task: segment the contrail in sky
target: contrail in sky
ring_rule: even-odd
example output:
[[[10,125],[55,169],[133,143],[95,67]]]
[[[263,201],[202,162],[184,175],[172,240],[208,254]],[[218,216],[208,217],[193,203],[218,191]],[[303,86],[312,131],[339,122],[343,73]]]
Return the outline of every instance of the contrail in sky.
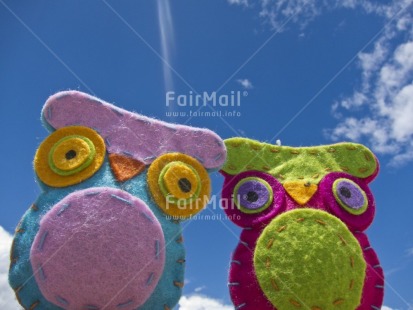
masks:
[[[174,32],[172,15],[171,13],[169,0],[157,0],[158,14],[159,27],[161,44],[161,48],[162,56],[166,63],[163,63],[163,73],[164,77],[165,91],[172,91],[174,88],[173,83],[172,72],[169,66],[172,66],[171,61],[171,55],[174,50]]]

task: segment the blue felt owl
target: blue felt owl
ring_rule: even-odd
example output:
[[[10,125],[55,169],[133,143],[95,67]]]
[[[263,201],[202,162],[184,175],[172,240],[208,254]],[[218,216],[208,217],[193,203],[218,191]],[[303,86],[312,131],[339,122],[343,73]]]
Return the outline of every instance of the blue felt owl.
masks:
[[[12,249],[9,281],[20,304],[26,309],[74,309],[78,310],[113,309],[128,310],[137,309],[171,309],[177,304],[183,287],[185,257],[180,222],[195,214],[204,208],[210,195],[210,179],[208,173],[220,168],[227,157],[224,142],[214,133],[208,130],[166,123],[123,110],[89,95],[75,91],[64,91],[56,94],[49,98],[42,111],[43,122],[51,134],[42,142],[35,155],[34,168],[43,193],[29,209],[17,227]]]

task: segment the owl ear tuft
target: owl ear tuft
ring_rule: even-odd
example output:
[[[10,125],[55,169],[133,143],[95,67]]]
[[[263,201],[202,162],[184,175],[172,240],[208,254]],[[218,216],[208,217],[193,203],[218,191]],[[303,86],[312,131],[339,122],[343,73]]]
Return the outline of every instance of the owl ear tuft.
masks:
[[[363,145],[347,142],[329,145],[306,147],[297,147],[281,146],[264,143],[244,138],[232,138],[225,140],[228,153],[228,159],[222,170],[227,174],[234,175],[247,171],[253,170],[267,173],[277,178],[281,183],[298,180],[318,184],[329,172],[344,172],[356,177],[371,180],[377,175],[378,167],[377,159],[371,151]]]
[[[46,127],[52,131],[64,127],[77,125],[91,128],[95,130],[104,138],[109,154],[129,154],[133,158],[147,165],[151,164],[156,158],[167,153],[176,152],[188,155],[198,160],[207,170],[217,170],[223,165],[226,159],[226,148],[221,138],[216,134],[208,129],[198,128],[164,122],[122,109],[95,97],[78,91],[64,91],[55,94],[48,99],[42,111],[42,118]]]
[[[368,183],[372,182],[377,176],[379,174],[380,168],[380,163],[377,157],[372,153],[376,164],[376,168],[374,172],[369,176],[365,178],[365,181]]]

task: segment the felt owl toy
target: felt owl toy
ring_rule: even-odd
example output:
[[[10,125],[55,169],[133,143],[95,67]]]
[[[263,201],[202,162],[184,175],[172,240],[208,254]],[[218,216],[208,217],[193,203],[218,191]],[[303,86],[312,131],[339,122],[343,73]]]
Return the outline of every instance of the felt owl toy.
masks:
[[[210,191],[209,172],[221,168],[226,158],[226,149],[224,143],[216,134],[209,130],[165,123],[120,109],[99,99],[77,91],[66,91],[55,94],[47,100],[42,112],[43,122],[51,133],[41,144],[36,153],[34,161],[35,172],[43,192],[26,213],[17,228],[11,252],[11,262],[9,280],[19,302],[26,309],[35,310],[54,309],[92,310],[103,309],[130,310],[135,309],[154,310],[171,310],[180,298],[184,280],[185,255],[180,222],[202,210],[208,202]]]
[[[232,138],[225,141],[228,153],[228,159],[222,170],[225,180],[222,193],[224,210],[233,222],[243,228],[238,245],[234,251],[230,265],[229,284],[230,294],[236,310],[296,310],[300,309],[323,310],[379,310],[382,304],[384,283],[383,272],[377,257],[364,232],[372,222],[375,212],[374,198],[368,186],[378,173],[379,165],[372,152],[361,144],[345,143],[314,147],[296,147],[278,146],[242,138]]]

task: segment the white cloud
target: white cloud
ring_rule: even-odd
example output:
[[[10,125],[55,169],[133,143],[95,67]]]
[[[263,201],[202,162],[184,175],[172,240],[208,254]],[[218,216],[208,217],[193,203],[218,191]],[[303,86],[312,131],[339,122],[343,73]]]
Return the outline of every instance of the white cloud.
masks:
[[[303,26],[307,25],[311,21],[317,16],[321,14],[325,8],[325,1],[313,0],[261,0],[261,7],[260,16],[266,20],[274,29],[279,29],[283,28],[282,26],[287,20],[292,22],[299,23]]]
[[[255,6],[248,6],[258,8],[261,17],[274,29],[285,30],[285,24],[296,24],[303,28],[318,16],[326,12],[339,9],[347,9],[358,10],[367,14],[374,14],[383,18],[384,30],[370,51],[359,53],[358,61],[361,77],[361,84],[356,86],[354,92],[338,102],[334,102],[332,106],[333,115],[340,119],[336,127],[325,132],[334,140],[345,139],[365,141],[375,152],[392,156],[391,164],[400,165],[413,160],[413,13],[411,8],[412,0],[395,0],[387,2],[381,2],[369,0],[259,0]],[[231,3],[241,4],[245,0],[227,0]],[[242,85],[243,80],[237,80]]]
[[[229,0],[227,1],[231,4],[237,5],[241,5],[247,7],[249,4],[248,0]]]
[[[361,9],[367,13],[374,13],[386,16],[392,13],[390,6],[383,4],[378,4],[377,1],[361,0],[259,0],[260,10],[259,14],[273,29],[283,30],[286,22],[293,24],[297,24],[303,27],[307,25],[318,16],[325,12],[337,9]],[[230,1],[238,1],[236,0],[227,0]]]
[[[237,81],[240,85],[246,89],[251,89],[253,88],[253,84],[252,83],[249,79],[238,79]]]
[[[328,133],[335,140],[344,138],[352,140],[367,140],[372,148],[378,153],[392,155],[391,165],[400,165],[413,160],[413,18],[412,13],[405,11],[398,20],[388,26],[381,37],[376,43],[371,51],[360,53],[358,60],[362,76],[362,82],[351,95],[333,105],[333,114],[340,118],[338,125]],[[367,111],[367,115],[360,113],[360,109]]]
[[[5,310],[12,310],[21,309],[15,298],[15,295],[8,283],[8,272],[10,261],[9,257],[12,240],[12,236],[7,232],[0,226],[0,309]]]
[[[181,297],[179,304],[179,310],[233,310],[233,306],[224,304],[223,302],[203,295],[195,294],[197,295],[185,296]]]
[[[394,310],[391,308],[386,306],[382,306],[381,310]]]
[[[198,293],[206,289],[206,286],[201,286],[199,287],[198,287],[194,289],[195,293]]]

